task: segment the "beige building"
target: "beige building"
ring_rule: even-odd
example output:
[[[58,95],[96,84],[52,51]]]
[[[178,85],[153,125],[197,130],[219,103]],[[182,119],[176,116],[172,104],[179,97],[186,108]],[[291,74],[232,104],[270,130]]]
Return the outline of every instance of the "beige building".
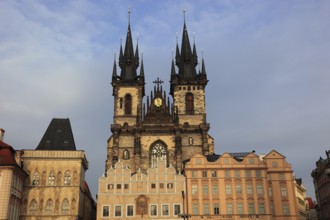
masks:
[[[20,212],[22,207],[23,189],[23,184],[27,174],[21,167],[19,158],[20,152],[15,150],[9,145],[3,142],[4,136],[4,130],[0,128],[0,220],[18,220]]]
[[[301,178],[297,179],[295,179],[295,192],[297,201],[297,205],[298,213],[299,220],[306,220],[307,218],[308,202],[306,198],[306,189],[303,184]]]
[[[88,163],[85,153],[76,149],[69,119],[53,119],[45,133],[36,150],[24,150],[22,157],[24,169],[29,175],[24,185],[23,208],[20,219],[28,220],[41,219],[61,219],[72,220],[83,219],[87,220],[94,219],[95,211],[95,205],[85,180],[85,173],[88,168]]]
[[[160,161],[157,167],[149,168],[146,173],[139,170],[134,174],[130,168],[120,161],[116,163],[115,168],[111,168],[107,171],[107,175],[100,178],[99,183],[98,201],[102,201],[102,205],[98,205],[98,210],[97,219],[175,219],[179,219],[182,209],[182,194],[185,190],[185,177],[177,173],[174,167],[166,167],[165,161]]]
[[[258,156],[254,152],[248,153],[225,153],[221,155],[208,155],[206,156],[198,154],[192,157],[185,165],[185,171],[187,186],[187,211],[192,219],[200,219],[204,218],[211,219],[258,219],[271,220],[275,219],[280,220],[287,219],[294,220],[298,219],[297,214],[296,200],[294,190],[294,181],[292,173],[291,165],[287,163],[282,155],[274,150],[265,156]]]

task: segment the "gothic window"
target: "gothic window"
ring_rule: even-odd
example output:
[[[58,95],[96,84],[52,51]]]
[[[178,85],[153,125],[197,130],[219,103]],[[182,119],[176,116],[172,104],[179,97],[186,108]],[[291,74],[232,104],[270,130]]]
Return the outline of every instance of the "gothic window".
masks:
[[[71,183],[71,179],[70,172],[68,171],[66,171],[64,175],[64,185],[70,185]]]
[[[62,214],[69,214],[69,212],[70,208],[68,199],[65,198],[62,202],[61,211]]]
[[[193,145],[194,140],[193,139],[192,137],[189,137],[189,141],[188,139],[189,145]]]
[[[53,201],[50,199],[48,199],[46,203],[45,209],[45,213],[50,214],[52,213],[53,209]]]
[[[189,114],[193,114],[194,112],[194,98],[193,94],[189,92],[190,93],[186,93],[185,102],[186,100],[186,113]]]
[[[167,163],[167,150],[165,145],[159,142],[157,142],[157,143],[153,145],[150,152],[151,152],[151,158],[150,156],[151,162],[151,167],[157,167],[159,161],[164,161],[166,165]]]
[[[130,115],[132,112],[132,98],[130,94],[126,94],[125,97],[125,114]]]
[[[37,214],[37,203],[35,199],[34,199],[30,202],[29,209],[29,214],[33,215]]]
[[[55,174],[52,170],[48,177],[48,185],[52,185],[51,186],[55,185]]]
[[[126,148],[123,153],[123,159],[130,159],[130,153]]]
[[[39,185],[40,179],[40,173],[37,171],[35,171],[32,178],[32,185]]]

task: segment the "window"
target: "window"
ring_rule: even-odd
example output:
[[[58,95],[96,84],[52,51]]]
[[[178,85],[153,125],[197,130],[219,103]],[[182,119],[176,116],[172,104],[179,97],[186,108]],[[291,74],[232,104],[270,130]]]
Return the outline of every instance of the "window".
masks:
[[[224,158],[223,161],[224,164],[229,164],[229,158]]]
[[[235,177],[240,177],[240,170],[235,170],[234,173]]]
[[[197,185],[192,185],[192,194],[195,195],[199,192],[198,191]]]
[[[163,189],[164,187],[164,183],[160,183],[159,186],[160,189]]]
[[[225,177],[230,177],[231,175],[230,170],[225,170]]]
[[[270,186],[268,189],[269,196],[271,197],[272,195],[272,188]]]
[[[236,190],[236,194],[240,195],[241,193],[242,195],[242,186],[241,185],[237,185],[235,186]]]
[[[132,98],[130,94],[126,94],[125,97],[125,113],[126,115],[130,115],[132,112]]]
[[[284,197],[288,196],[287,195],[287,190],[286,186],[281,186],[281,195]]]
[[[283,204],[283,215],[290,215],[289,205],[287,204]]]
[[[276,161],[272,161],[271,165],[272,163],[272,167],[278,167],[278,162]]]
[[[32,185],[39,185],[40,179],[40,173],[37,171],[35,171],[32,178]]]
[[[52,185],[51,186],[55,185],[55,173],[53,171],[49,174],[48,181],[48,185]]]
[[[246,170],[246,177],[251,177],[251,170]]]
[[[169,205],[165,204],[163,204],[162,207],[162,216],[168,216],[169,214]]]
[[[29,209],[29,214],[33,215],[37,214],[37,203],[35,199],[34,199],[30,202]]]
[[[198,215],[199,214],[198,205],[197,203],[193,203],[193,207],[192,205],[193,210],[192,210],[194,215]]]
[[[168,183],[167,186],[167,188],[171,189],[172,187],[173,189],[173,183]]]
[[[180,204],[175,204],[174,207],[174,215],[178,215],[181,214],[181,208]]]
[[[263,186],[261,184],[257,184],[257,193],[258,195],[262,195],[263,193]]]
[[[157,205],[150,205],[150,215],[153,216],[157,216]]]
[[[232,194],[232,190],[231,185],[226,184],[228,185],[225,186],[226,194]]]
[[[211,173],[212,177],[217,177],[217,171],[212,171]]]
[[[194,141],[192,137],[189,137],[188,142],[189,145],[193,145],[194,143]]]
[[[249,158],[249,164],[255,164],[255,159],[253,158]]]
[[[237,205],[237,214],[243,214],[243,205],[244,204],[240,203],[235,204]]]
[[[108,189],[113,189],[113,184],[108,184]]]
[[[255,171],[256,173],[256,177],[261,177],[261,170],[257,170]]]
[[[195,171],[191,171],[191,174],[192,178],[197,178],[197,172]]]
[[[126,208],[127,212],[126,215],[129,216],[133,216],[134,210],[133,205],[127,205],[127,210]]]
[[[150,152],[151,152],[151,167],[156,167],[158,166],[158,162],[161,161],[167,162],[167,150],[165,145],[159,142],[157,142],[157,143],[153,145]]]
[[[259,214],[265,214],[265,207],[264,203],[259,203]]]
[[[212,194],[214,195],[218,195],[219,191],[219,189],[218,185],[214,184],[213,186],[212,184]]]
[[[70,185],[71,183],[71,179],[70,172],[68,171],[66,171],[64,175],[64,185]]]
[[[123,159],[126,159],[124,160],[130,159],[130,153],[126,148],[123,152]]]
[[[216,215],[220,214],[220,210],[219,205],[218,203],[215,203],[213,209],[214,207],[214,214]]]
[[[62,214],[69,214],[70,206],[69,208],[69,203],[68,199],[65,198],[62,202],[61,211]]]
[[[45,213],[50,214],[53,212],[53,203],[51,199],[48,199],[46,203],[45,209]]]
[[[194,112],[194,98],[192,93],[186,93],[186,113],[189,114],[193,114]]]
[[[121,189],[121,184],[117,184],[117,189]]]
[[[151,186],[152,189],[155,189],[156,188],[156,184],[154,183],[152,183]]]
[[[254,203],[248,203],[248,214],[254,214]]]
[[[227,214],[233,214],[233,210],[232,203],[227,203]]]
[[[207,177],[207,171],[202,171],[202,177],[205,177],[203,178]]]
[[[284,173],[280,173],[279,176],[279,180],[285,180],[285,174]]]
[[[202,190],[203,194],[204,195],[208,195],[208,185],[204,184],[203,187],[203,192]]]
[[[122,213],[122,207],[118,205],[116,206],[115,207],[115,217],[121,217]]]
[[[246,188],[247,194],[252,195],[253,193],[252,185],[248,184],[247,186],[246,184]]]
[[[124,184],[124,189],[129,189],[129,184]]]
[[[204,203],[203,206],[203,214],[207,215],[210,214],[209,209],[209,204],[208,203]]]

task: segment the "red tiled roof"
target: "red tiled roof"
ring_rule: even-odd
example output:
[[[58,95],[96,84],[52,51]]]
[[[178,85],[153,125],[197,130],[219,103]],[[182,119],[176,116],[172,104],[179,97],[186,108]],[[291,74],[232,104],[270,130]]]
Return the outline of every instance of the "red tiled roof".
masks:
[[[17,165],[15,158],[15,151],[11,146],[0,140],[0,166],[11,165]]]

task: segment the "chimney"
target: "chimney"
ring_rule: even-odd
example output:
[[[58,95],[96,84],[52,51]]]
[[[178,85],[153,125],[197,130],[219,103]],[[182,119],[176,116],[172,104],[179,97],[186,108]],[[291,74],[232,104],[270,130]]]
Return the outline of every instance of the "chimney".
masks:
[[[4,140],[4,136],[5,130],[1,128],[0,129],[0,141],[3,141]]]

